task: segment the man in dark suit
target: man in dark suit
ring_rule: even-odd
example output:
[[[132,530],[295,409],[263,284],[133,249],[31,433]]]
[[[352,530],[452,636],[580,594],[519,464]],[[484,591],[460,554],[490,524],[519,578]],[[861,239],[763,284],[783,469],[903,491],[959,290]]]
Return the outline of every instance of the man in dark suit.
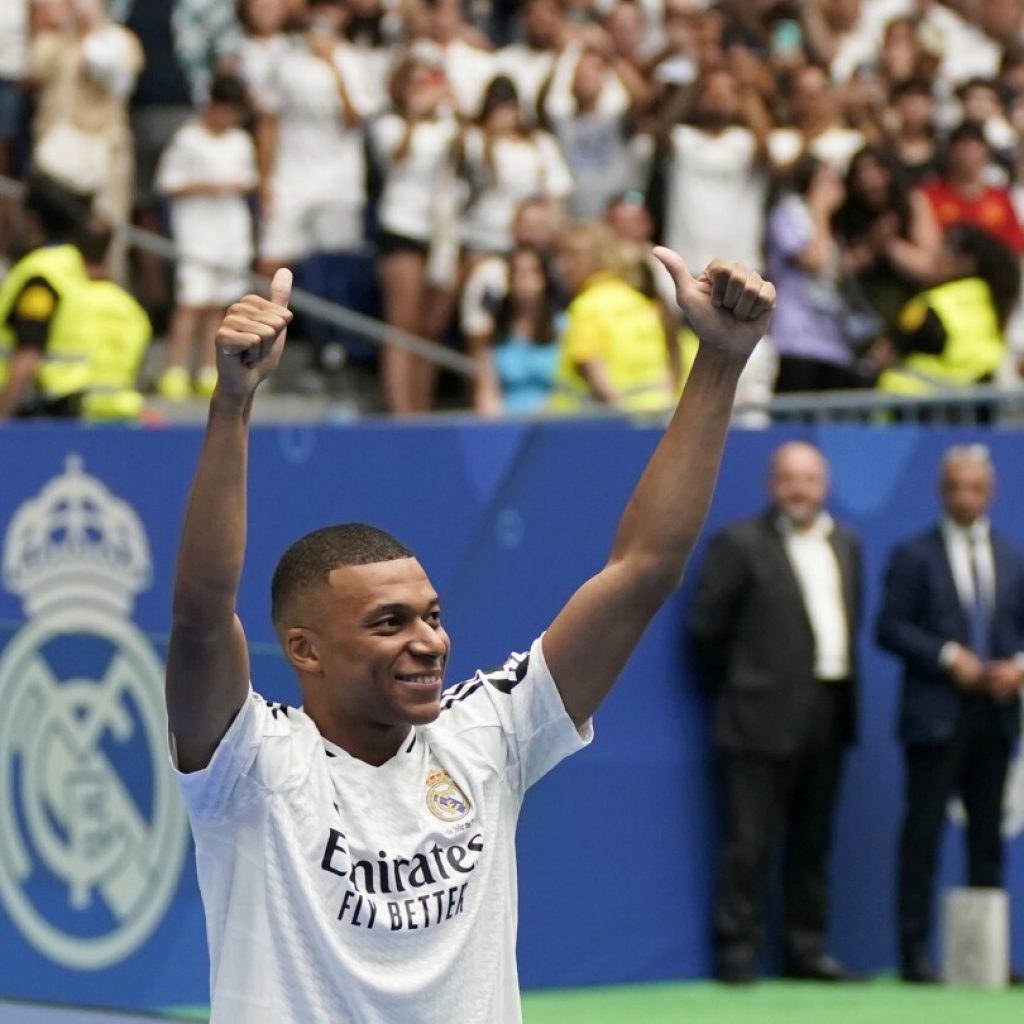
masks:
[[[780,832],[785,836],[783,974],[789,977],[839,981],[850,977],[825,948],[828,893],[827,865],[833,817],[845,749],[854,737],[856,726],[856,643],[861,601],[860,553],[856,536],[834,522],[823,507],[828,491],[828,466],[822,454],[810,444],[791,441],[774,452],[769,481],[771,505],[762,515],[730,526],[714,538],[703,567],[689,622],[695,657],[715,692],[715,741],[721,755],[725,794],[727,835],[721,865],[714,924],[720,980],[731,983],[752,981],[761,944],[761,917],[772,851]]]
[[[933,877],[947,803],[958,792],[966,808],[969,885],[999,888],[1002,884],[1003,846],[1000,834],[1002,796],[1012,744],[1020,729],[1020,693],[1024,670],[1024,559],[1016,548],[990,528],[986,514],[994,494],[994,470],[984,445],[951,447],[943,461],[940,490],[946,515],[940,524],[898,546],[891,555],[877,628],[878,644],[904,661],[899,733],[905,748],[906,804],[900,846],[898,905],[902,978],[912,982],[936,981],[926,950],[932,924]]]

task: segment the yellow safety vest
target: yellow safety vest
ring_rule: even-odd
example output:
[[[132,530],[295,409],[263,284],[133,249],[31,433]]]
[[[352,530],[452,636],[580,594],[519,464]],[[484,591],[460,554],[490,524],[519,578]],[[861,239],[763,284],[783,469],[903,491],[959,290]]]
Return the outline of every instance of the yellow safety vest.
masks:
[[[69,294],[57,331],[52,335],[48,347],[48,355],[54,357],[45,362],[38,375],[39,388],[46,396],[56,398],[71,392],[62,389],[69,383],[62,369],[80,359],[87,360],[90,375],[82,397],[82,418],[93,420],[137,419],[144,406],[143,396],[135,387],[142,360],[152,336],[151,324],[144,310],[132,296],[113,282],[88,280]]]
[[[560,343],[559,364],[556,373],[556,391],[550,406],[557,411],[578,411],[594,404],[594,399],[578,366],[591,360],[603,362],[612,386],[622,399],[621,409],[628,412],[657,412],[669,408],[673,400],[664,328],[656,306],[652,300],[619,278],[602,274],[591,279],[569,307],[566,328]]]
[[[6,375],[7,361],[14,339],[6,323],[27,280],[40,276],[49,282],[60,298],[50,328],[44,357],[36,372],[36,387],[46,399],[55,400],[71,395],[81,395],[81,417],[90,420],[138,419],[145,403],[134,385],[153,330],[145,312],[132,296],[112,282],[90,280],[78,248],[67,245],[36,249],[16,265],[0,287],[0,383]]]
[[[88,280],[84,261],[78,249],[70,244],[41,247],[30,252],[13,266],[0,284],[0,386],[5,385],[8,377],[8,361],[14,348],[15,338],[10,322],[15,306],[27,283],[34,278],[42,278],[51,286],[58,297],[57,309],[50,327],[51,340],[63,317],[64,300],[72,290]],[[82,367],[68,367],[68,379],[82,383]],[[66,394],[83,388],[72,386],[62,393]],[[49,346],[44,358],[49,358]]]
[[[933,310],[945,329],[947,340],[940,354],[910,353],[900,366],[884,372],[879,379],[878,388],[889,392],[903,394],[926,394],[939,389],[971,385],[986,378],[998,369],[1005,357],[1005,338],[999,325],[989,286],[982,279],[974,277],[950,282],[928,290],[911,300],[901,313],[900,320],[921,322],[929,309]]]

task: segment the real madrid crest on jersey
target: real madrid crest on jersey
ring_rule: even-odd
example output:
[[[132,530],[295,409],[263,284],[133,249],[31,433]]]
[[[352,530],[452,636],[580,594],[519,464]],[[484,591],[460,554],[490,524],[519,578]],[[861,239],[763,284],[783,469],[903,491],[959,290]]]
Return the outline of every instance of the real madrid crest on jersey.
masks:
[[[121,961],[140,947],[160,921],[177,886],[187,847],[187,820],[166,759],[166,725],[163,707],[163,666],[151,644],[130,619],[135,595],[151,585],[151,566],[147,535],[135,511],[85,472],[78,456],[67,459],[66,471],[18,509],[9,524],[3,544],[2,577],[4,587],[22,599],[27,621],[0,654],[0,903],[27,941],[57,964],[80,969],[99,969]]]
[[[432,814],[444,822],[456,822],[466,817],[471,808],[468,800],[446,771],[442,770],[428,775],[426,803]]]

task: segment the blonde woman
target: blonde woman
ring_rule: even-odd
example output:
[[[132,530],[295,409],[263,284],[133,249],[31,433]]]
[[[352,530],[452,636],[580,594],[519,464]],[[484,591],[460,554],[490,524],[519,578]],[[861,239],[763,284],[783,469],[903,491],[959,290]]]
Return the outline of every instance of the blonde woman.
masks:
[[[666,325],[655,300],[636,288],[636,247],[623,244],[605,224],[584,222],[571,228],[559,238],[558,264],[562,281],[572,296],[561,340],[554,409],[569,412],[604,407],[631,413],[652,413],[668,410],[676,393]]]

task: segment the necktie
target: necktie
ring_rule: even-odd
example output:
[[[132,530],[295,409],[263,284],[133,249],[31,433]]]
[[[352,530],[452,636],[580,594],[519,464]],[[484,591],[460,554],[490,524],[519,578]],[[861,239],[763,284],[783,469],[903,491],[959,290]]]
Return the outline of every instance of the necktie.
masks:
[[[983,541],[968,533],[968,545],[972,578],[973,599],[968,609],[972,650],[983,662],[990,658],[991,638],[991,627],[988,608],[979,567],[979,550]]]

